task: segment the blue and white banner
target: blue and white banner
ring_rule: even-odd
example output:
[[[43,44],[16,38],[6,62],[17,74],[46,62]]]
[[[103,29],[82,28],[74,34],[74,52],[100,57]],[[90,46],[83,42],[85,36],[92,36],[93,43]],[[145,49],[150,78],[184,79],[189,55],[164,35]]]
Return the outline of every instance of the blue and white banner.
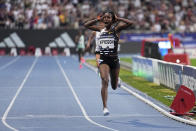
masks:
[[[133,64],[132,68],[133,72],[134,75],[142,77],[146,79],[147,80],[152,82],[153,80],[153,74],[152,61],[151,59],[147,59],[142,57],[137,57],[133,56],[132,58]]]
[[[169,62],[167,62],[150,58],[147,58],[139,56],[133,56],[132,58],[133,64],[132,68],[133,72],[134,75],[142,77],[149,81],[153,82],[157,84],[161,84],[173,89],[176,89],[176,85],[184,85],[194,91],[196,95],[196,68],[195,68],[191,66],[186,66]]]
[[[174,75],[173,66],[172,64],[162,61],[160,61],[159,60],[158,65],[159,79],[160,83],[164,85],[173,89],[175,89]]]
[[[152,59],[152,65],[153,69],[152,67],[153,71],[153,82],[159,85],[160,85],[159,73],[160,75],[158,68],[158,62],[161,60],[156,59]]]
[[[123,33],[120,35],[120,39],[121,39],[127,42],[141,42],[143,39],[156,37],[160,37],[160,34],[155,34],[151,33],[147,34],[141,33],[142,34],[128,33]]]
[[[137,76],[142,77],[149,81],[153,82],[157,84],[161,84],[173,89],[176,89],[176,85],[184,85],[193,91],[196,96],[196,67],[182,65],[169,62],[167,62],[155,59],[142,57],[140,56],[133,56],[132,59],[133,66],[132,67],[133,74]]]
[[[191,66],[185,66],[183,67],[182,80],[182,84],[194,91],[195,95],[196,93],[196,68]]]
[[[120,39],[127,42],[141,42],[143,39],[148,38],[158,38],[156,37],[163,38],[168,38],[168,33],[162,33],[164,34],[160,33],[123,33],[120,35]],[[178,38],[182,43],[184,46],[192,44],[190,45],[196,45],[196,33],[175,33],[177,34],[173,34],[174,39],[175,38]]]
[[[177,85],[181,85],[182,83],[182,73],[183,65],[177,64],[172,64],[171,67],[172,65],[173,73],[173,79],[174,87]]]
[[[153,82],[153,73],[152,60],[148,59],[143,59],[144,75],[145,73],[144,78],[147,79],[149,81]]]

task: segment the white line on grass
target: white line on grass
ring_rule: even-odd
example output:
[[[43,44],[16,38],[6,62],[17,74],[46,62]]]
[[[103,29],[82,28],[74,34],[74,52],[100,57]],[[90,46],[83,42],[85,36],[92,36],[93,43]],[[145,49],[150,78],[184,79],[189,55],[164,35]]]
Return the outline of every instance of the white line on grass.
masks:
[[[8,114],[12,107],[17,97],[21,91],[25,83],[33,69],[37,61],[37,56],[33,62],[32,66],[30,68],[21,84],[12,100],[6,110],[2,118],[2,122],[5,126],[14,131],[19,131],[17,129],[9,125],[6,121]]]
[[[81,110],[85,118],[91,123],[97,126],[110,130],[114,131],[118,131],[118,130],[111,128],[105,126],[98,123],[97,123],[91,119],[90,118],[87,113],[80,101],[74,89],[73,88],[71,83],[69,79],[61,65],[58,59],[55,57],[57,63],[66,81],[70,89],[73,94],[73,95]]]

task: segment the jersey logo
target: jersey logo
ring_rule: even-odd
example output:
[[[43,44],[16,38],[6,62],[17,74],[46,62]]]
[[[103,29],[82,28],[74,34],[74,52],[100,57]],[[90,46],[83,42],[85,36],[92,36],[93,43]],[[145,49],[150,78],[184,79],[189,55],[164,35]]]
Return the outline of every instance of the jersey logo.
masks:
[[[114,39],[104,39],[100,40],[100,43],[99,44],[102,49],[114,49]]]

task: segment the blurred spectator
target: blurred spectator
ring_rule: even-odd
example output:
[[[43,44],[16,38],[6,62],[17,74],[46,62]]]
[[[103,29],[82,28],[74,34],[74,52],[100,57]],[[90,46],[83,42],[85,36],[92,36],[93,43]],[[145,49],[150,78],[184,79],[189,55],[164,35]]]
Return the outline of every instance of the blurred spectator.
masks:
[[[196,0],[92,0],[29,0],[0,0],[0,28],[11,28],[36,29],[59,28],[73,28],[77,29],[81,27],[84,20],[90,17],[96,17],[98,13],[110,7],[115,11],[117,15],[121,17],[125,17],[134,21],[135,25],[130,27],[129,31],[138,32],[196,32]]]
[[[161,32],[161,26],[159,22],[158,21],[154,24],[153,25],[151,29],[153,32]]]

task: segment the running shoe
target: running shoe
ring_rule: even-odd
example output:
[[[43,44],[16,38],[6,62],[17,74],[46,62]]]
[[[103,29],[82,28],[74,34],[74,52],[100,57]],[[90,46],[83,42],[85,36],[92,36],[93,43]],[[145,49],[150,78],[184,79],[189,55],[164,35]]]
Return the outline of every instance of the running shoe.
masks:
[[[83,58],[81,58],[81,62],[84,63],[85,63],[85,59]]]
[[[122,84],[122,81],[119,77],[118,79],[118,87],[120,88]]]
[[[83,68],[82,64],[80,64],[79,67],[81,70]]]
[[[106,108],[104,108],[103,111],[104,116],[106,116],[110,114],[108,109]]]

